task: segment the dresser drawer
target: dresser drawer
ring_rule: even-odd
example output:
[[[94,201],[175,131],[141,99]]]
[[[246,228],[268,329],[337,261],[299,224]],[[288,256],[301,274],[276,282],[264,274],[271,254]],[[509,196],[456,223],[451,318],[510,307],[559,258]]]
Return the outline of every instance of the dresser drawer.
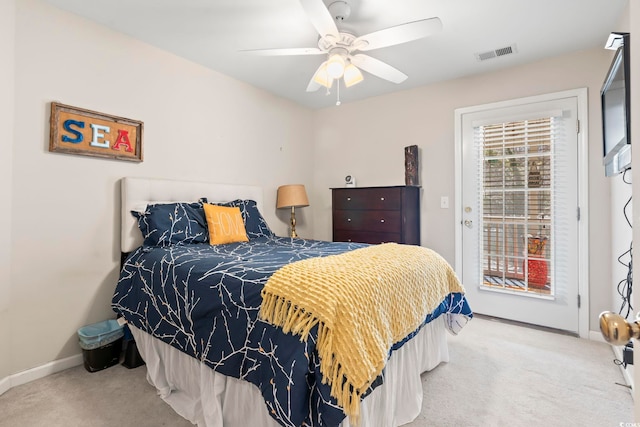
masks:
[[[396,210],[400,209],[401,203],[401,192],[399,188],[363,188],[357,189],[336,189],[333,193],[333,208],[337,210]]]
[[[333,224],[335,229],[352,230],[363,230],[379,232],[400,232],[402,224],[401,212],[396,210],[395,211],[381,210],[372,211],[358,210],[335,210],[333,216]]]
[[[389,233],[377,232],[361,231],[339,230],[334,230],[333,237],[333,241],[340,242],[354,242],[375,244],[386,243],[402,243],[400,233]]]

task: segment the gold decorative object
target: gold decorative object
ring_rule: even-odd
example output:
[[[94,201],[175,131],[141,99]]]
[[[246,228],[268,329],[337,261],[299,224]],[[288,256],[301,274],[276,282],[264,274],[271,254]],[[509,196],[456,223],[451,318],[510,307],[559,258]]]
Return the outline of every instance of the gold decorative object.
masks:
[[[611,312],[602,312],[599,319],[601,333],[606,341],[614,345],[624,345],[632,338],[640,339],[640,325],[637,320],[630,323],[624,318],[618,314]]]
[[[298,236],[295,229],[296,224],[295,213],[295,207],[303,207],[310,206],[304,185],[298,184],[293,185],[284,185],[279,187],[277,191],[277,209],[286,208],[291,208],[290,231],[290,237],[294,238]]]

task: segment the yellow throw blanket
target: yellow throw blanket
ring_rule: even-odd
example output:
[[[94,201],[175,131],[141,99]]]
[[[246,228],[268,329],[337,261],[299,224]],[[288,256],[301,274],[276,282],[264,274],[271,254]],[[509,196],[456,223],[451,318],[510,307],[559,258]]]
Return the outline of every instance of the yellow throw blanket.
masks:
[[[393,344],[400,341],[422,324],[428,314],[434,310],[450,292],[465,292],[451,267],[438,253],[423,247],[388,243],[358,249],[338,255],[308,259],[286,265],[272,275],[262,291],[263,300],[260,315],[264,320],[300,336],[301,340],[306,340],[311,329],[318,324],[318,341],[316,345],[320,358],[320,367],[324,380],[331,386],[331,394],[353,422],[358,423],[361,396],[383,370]]]

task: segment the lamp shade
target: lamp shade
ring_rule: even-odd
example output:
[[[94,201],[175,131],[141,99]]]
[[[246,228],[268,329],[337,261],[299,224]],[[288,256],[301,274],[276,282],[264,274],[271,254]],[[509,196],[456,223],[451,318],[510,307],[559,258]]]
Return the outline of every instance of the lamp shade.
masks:
[[[317,83],[327,88],[331,88],[333,82],[333,78],[329,77],[327,70],[327,62],[325,61],[318,69],[314,75],[313,80]]]
[[[279,187],[277,191],[277,208],[303,207],[310,206],[304,185],[298,184],[292,185],[284,185]]]
[[[344,77],[345,87],[350,87],[363,81],[363,76],[359,69],[355,66],[353,64],[349,64],[345,69],[344,73]]]

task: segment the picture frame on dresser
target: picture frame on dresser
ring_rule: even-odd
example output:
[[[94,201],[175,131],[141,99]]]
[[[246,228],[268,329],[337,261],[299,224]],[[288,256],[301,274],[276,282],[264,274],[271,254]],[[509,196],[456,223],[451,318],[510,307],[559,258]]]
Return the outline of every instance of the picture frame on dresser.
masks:
[[[356,242],[376,244],[393,242],[405,244],[420,245],[420,194],[421,188],[417,186],[380,186],[378,187],[339,188],[332,188],[332,217],[333,241]]]

